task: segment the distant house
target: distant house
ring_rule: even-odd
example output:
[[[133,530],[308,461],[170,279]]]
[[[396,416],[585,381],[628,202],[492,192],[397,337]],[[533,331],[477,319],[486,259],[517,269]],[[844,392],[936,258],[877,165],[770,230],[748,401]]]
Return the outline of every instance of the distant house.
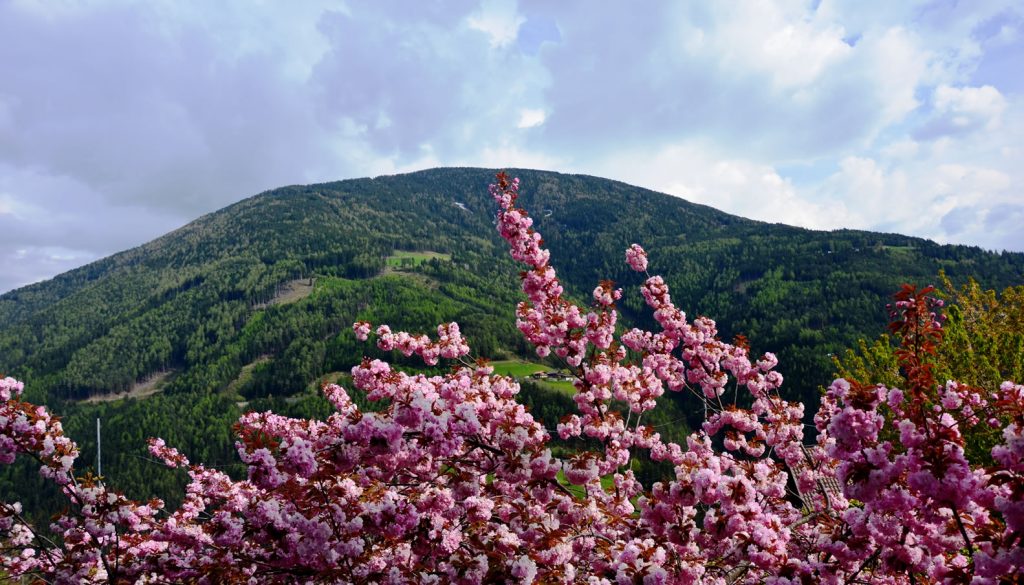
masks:
[[[558,370],[553,372],[549,373],[549,379],[553,379],[570,382],[574,379],[573,375],[569,372],[565,370]]]

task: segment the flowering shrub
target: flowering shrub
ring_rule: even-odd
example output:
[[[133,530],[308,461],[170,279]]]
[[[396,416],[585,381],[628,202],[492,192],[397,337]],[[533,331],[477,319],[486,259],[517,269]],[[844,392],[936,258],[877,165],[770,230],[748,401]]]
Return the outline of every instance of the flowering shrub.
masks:
[[[171,467],[186,468],[191,478],[182,507],[168,512],[160,501],[131,502],[92,476],[75,477],[72,466],[78,451],[46,409],[20,401],[21,383],[9,378],[0,382],[0,463],[10,463],[18,453],[37,459],[42,473],[61,487],[70,507],[50,528],[60,537],[52,541],[25,523],[18,504],[0,503],[0,559],[7,574],[63,583],[294,582],[480,583],[493,581],[571,583],[1010,583],[1024,566],[1024,387],[1007,381],[996,392],[934,379],[927,359],[942,337],[926,291],[904,288],[892,310],[907,384],[901,389],[833,382],[816,417],[817,443],[805,444],[802,405],[782,400],[774,354],[751,359],[745,346],[719,340],[712,319],[690,319],[675,305],[661,276],[646,276],[641,291],[660,329],[616,332],[619,289],[606,280],[595,287],[590,308],[569,302],[527,213],[515,206],[519,183],[500,173],[490,191],[498,204],[498,228],[516,260],[527,264],[516,324],[541,357],[554,355],[574,371],[576,411],[556,425],[561,439],[581,437],[589,447],[562,461],[551,454],[549,431],[516,401],[517,383],[474,361],[456,323],[438,326],[436,340],[358,321],[352,328],[361,340],[375,334],[379,348],[420,356],[427,365],[450,360],[450,374],[433,376],[403,373],[378,360],[365,360],[352,371],[355,386],[388,406],[379,412],[361,412],[337,384],[323,390],[337,411],[324,421],[291,419],[270,412],[245,414],[236,425],[238,453],[249,469],[241,482],[196,463],[154,438],[149,451]],[[665,441],[642,420],[666,391],[691,393],[704,404],[705,423],[681,445]],[[989,469],[973,466],[964,458],[962,429],[988,422],[993,408],[1009,419]],[[673,469],[662,482],[642,486],[630,469],[630,460],[642,454]],[[631,269],[647,275],[647,253],[633,244],[624,256]]]

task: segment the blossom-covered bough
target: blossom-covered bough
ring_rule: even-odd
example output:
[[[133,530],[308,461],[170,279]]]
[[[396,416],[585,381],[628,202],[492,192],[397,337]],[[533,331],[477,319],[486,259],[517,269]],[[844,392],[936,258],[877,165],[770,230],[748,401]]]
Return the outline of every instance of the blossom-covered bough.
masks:
[[[291,419],[272,413],[246,413],[237,424],[238,450],[249,471],[242,482],[190,461],[157,438],[149,450],[171,467],[184,467],[192,478],[182,507],[168,512],[158,500],[142,503],[128,500],[91,476],[75,477],[72,464],[79,451],[45,409],[20,400],[21,382],[0,380],[0,463],[31,456],[67,496],[69,511],[51,525],[52,540],[25,523],[18,504],[0,503],[0,561],[6,574],[59,583],[261,583],[266,582],[385,583],[985,583],[1014,582],[1024,566],[1024,387],[1010,382],[985,390],[934,380],[927,359],[942,336],[926,291],[902,290],[892,311],[908,386],[900,390],[834,381],[816,414],[817,442],[804,441],[803,406],[780,398],[781,379],[772,353],[752,361],[745,346],[719,340],[712,319],[690,319],[674,305],[662,277],[646,276],[641,291],[660,328],[656,331],[630,330],[617,334],[616,302],[623,292],[604,280],[594,290],[591,308],[569,302],[527,213],[515,206],[519,183],[500,173],[490,191],[499,205],[498,228],[515,259],[527,265],[516,323],[541,358],[554,354],[575,372],[575,409],[556,426],[562,440],[581,436],[590,447],[562,461],[552,455],[550,433],[516,400],[517,382],[472,359],[456,323],[439,325],[436,340],[358,321],[352,328],[361,340],[375,334],[379,348],[453,364],[447,376],[407,375],[378,360],[365,360],[352,371],[355,386],[388,406],[379,412],[361,412],[337,384],[323,388],[336,412],[324,421]],[[643,419],[666,391],[693,393],[704,404],[705,422],[680,445],[664,441]],[[964,430],[978,424],[1004,425],[1004,442],[993,450],[994,467],[974,467],[964,457]],[[642,454],[673,469],[662,481],[643,486],[630,469],[631,458]],[[630,268],[646,275],[647,254],[635,244],[625,252]]]

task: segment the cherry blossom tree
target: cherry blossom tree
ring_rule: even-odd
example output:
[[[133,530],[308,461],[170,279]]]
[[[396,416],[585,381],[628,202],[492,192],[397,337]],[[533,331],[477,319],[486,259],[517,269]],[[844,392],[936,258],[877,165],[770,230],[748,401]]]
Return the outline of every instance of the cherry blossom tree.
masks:
[[[897,295],[892,317],[906,383],[902,389],[834,381],[814,418],[817,436],[805,436],[804,405],[783,400],[775,355],[752,358],[744,345],[722,341],[711,318],[688,316],[674,305],[663,278],[647,275],[648,254],[634,243],[624,259],[643,279],[641,293],[654,314],[658,330],[621,329],[615,304],[623,292],[607,280],[596,285],[589,307],[568,300],[530,216],[516,205],[519,183],[501,173],[490,190],[498,205],[497,226],[516,260],[526,265],[516,323],[539,357],[560,360],[575,374],[575,408],[550,431],[517,401],[518,385],[472,355],[456,323],[441,324],[434,339],[357,321],[353,333],[381,348],[452,366],[448,374],[432,376],[399,372],[383,361],[366,359],[352,370],[354,386],[384,405],[378,413],[358,410],[344,388],[331,384],[322,389],[336,411],[324,421],[292,419],[269,412],[244,414],[236,426],[238,452],[249,473],[240,482],[188,459],[158,438],[150,442],[150,453],[191,476],[183,504],[172,512],[159,501],[132,502],[97,478],[73,472],[78,449],[46,409],[21,400],[22,383],[8,377],[0,382],[0,464],[30,456],[67,497],[68,511],[52,523],[50,537],[27,524],[18,503],[0,503],[0,563],[8,575],[58,583],[290,583],[294,582],[389,583],[969,583],[1018,582],[1024,563],[1024,386],[1007,381],[995,390],[936,380],[929,362],[943,334],[929,291],[907,287]],[[682,445],[664,441],[644,420],[666,391],[692,394],[704,405],[705,421]],[[992,450],[993,466],[974,466],[964,456],[964,429],[983,424],[1003,425],[1003,442]],[[643,486],[629,464],[641,455],[672,469],[661,481]],[[552,455],[552,432],[586,446],[564,460]]]

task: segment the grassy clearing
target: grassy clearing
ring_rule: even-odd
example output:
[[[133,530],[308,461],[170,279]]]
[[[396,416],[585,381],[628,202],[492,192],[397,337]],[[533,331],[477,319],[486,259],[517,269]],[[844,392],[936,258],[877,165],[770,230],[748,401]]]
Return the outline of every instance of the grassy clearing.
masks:
[[[399,270],[409,268],[413,268],[431,259],[439,259],[445,261],[451,261],[451,255],[432,251],[404,251],[398,250],[385,259],[385,263],[388,268]]]
[[[573,395],[575,394],[575,386],[572,385],[572,382],[567,382],[560,380],[549,380],[542,382],[538,382],[542,388],[547,388],[564,394]]]
[[[545,365],[517,360],[502,360],[489,362],[494,369],[494,373],[499,375],[516,377],[517,378],[526,377],[540,371],[549,372],[554,369]]]
[[[894,255],[899,256],[907,256],[911,255],[915,253],[917,249],[913,246],[887,246],[882,246],[882,249]]]
[[[490,362],[495,374],[509,376],[520,379],[528,377],[530,382],[543,389],[572,396],[576,392],[571,381],[535,379],[530,376],[538,372],[554,372],[554,368],[545,365],[519,360],[501,360]]]
[[[450,260],[450,255],[431,251],[419,252],[397,251],[386,259],[383,271],[376,277],[387,277],[391,276],[409,279],[429,289],[438,289],[439,283],[431,277],[413,270],[418,266],[430,259]]]
[[[572,396],[576,394],[576,390],[572,383],[568,381],[535,381],[540,387],[550,390]]]

